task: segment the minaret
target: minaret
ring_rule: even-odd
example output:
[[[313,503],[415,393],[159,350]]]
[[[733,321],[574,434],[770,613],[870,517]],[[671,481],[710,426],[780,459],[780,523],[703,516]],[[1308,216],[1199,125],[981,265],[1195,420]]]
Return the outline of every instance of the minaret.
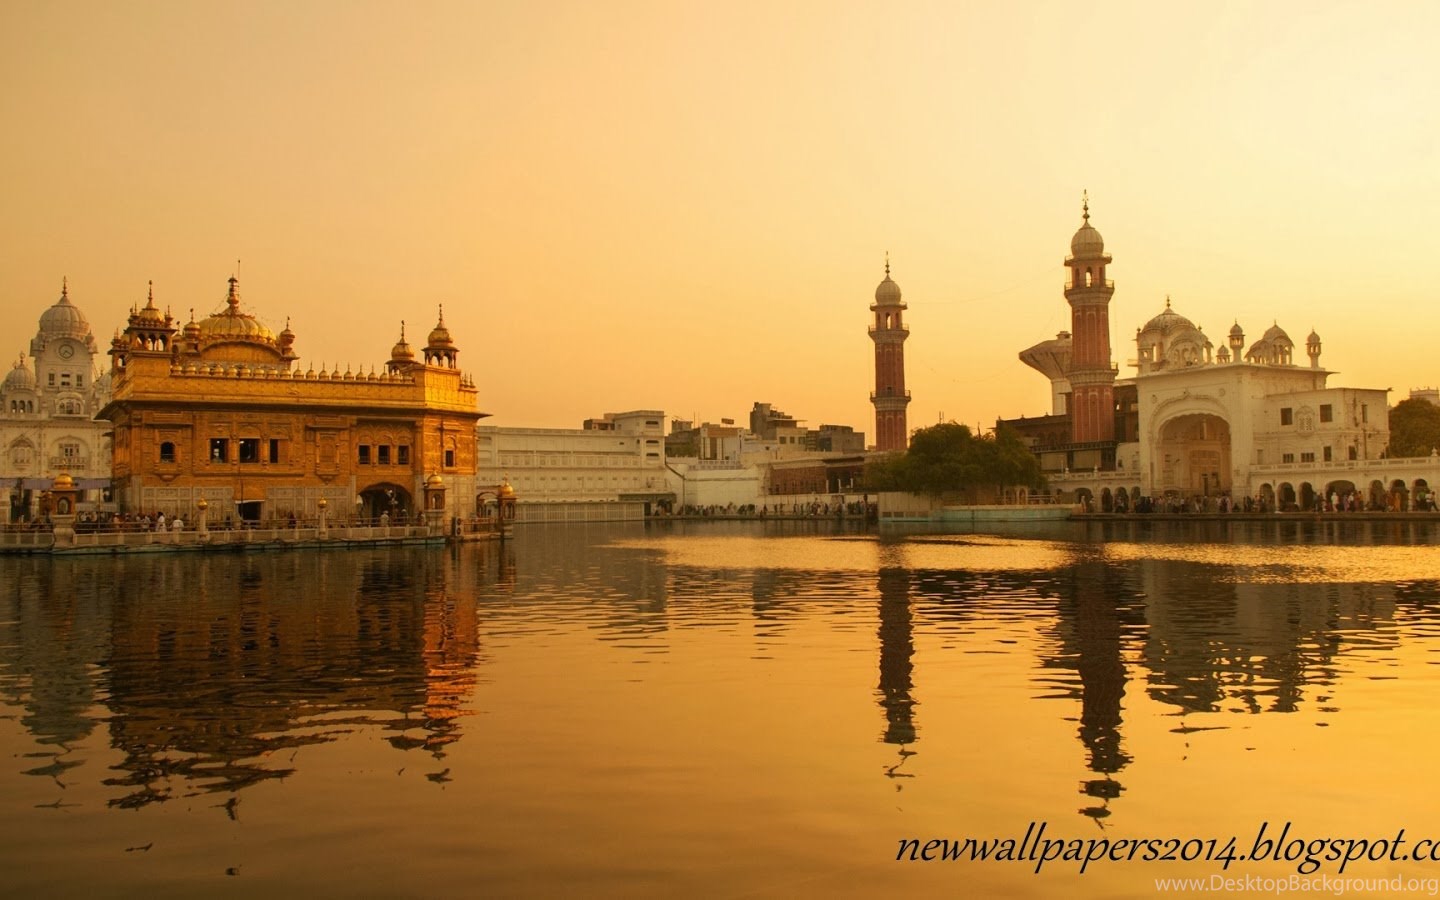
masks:
[[[903,312],[906,308],[899,286],[891,279],[887,253],[884,279],[875,290],[875,303],[869,306],[875,317],[869,333],[875,344],[875,388],[870,397],[876,411],[876,449],[880,451],[905,450],[908,444],[908,434],[906,410],[911,398],[905,387],[905,378],[903,346],[909,332],[903,321]]]
[[[1070,283],[1066,286],[1065,295],[1072,309],[1072,352],[1069,375],[1072,392],[1070,405],[1072,441],[1078,443],[1114,441],[1115,437],[1114,386],[1116,371],[1111,360],[1108,308],[1115,287],[1106,277],[1106,267],[1112,258],[1105,254],[1102,236],[1089,222],[1087,194],[1083,203],[1083,224],[1071,240],[1072,255],[1064,261],[1070,271]]]

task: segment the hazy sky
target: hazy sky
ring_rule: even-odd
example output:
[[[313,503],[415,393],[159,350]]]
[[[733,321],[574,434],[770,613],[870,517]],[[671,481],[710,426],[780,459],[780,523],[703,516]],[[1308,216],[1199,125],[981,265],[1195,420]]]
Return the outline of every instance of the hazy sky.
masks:
[[[219,310],[237,258],[245,307],[279,331],[289,316],[303,364],[383,365],[404,318],[412,344],[422,344],[440,305],[493,424],[571,427],[603,411],[661,407],[670,415],[743,418],[758,399],[814,424],[849,423],[874,436],[869,305],[889,251],[913,329],[906,347],[911,426],[1048,412],[1048,384],[1015,354],[1068,326],[1063,263],[1085,191],[1113,262],[1112,342],[1124,377],[1136,328],[1164,308],[1166,294],[1217,343],[1237,318],[1251,340],[1277,320],[1298,343],[1315,327],[1336,385],[1407,389],[1439,382],[1435,305],[1440,210],[1440,3],[1250,3],[676,2],[0,2],[0,297],[6,358],[21,352],[65,275],[103,345],[153,278],[157,302],[183,318]]]

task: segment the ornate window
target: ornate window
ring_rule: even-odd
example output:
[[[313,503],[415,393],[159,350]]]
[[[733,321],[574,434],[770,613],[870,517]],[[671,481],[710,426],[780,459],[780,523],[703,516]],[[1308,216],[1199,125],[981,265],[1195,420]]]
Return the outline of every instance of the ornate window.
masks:
[[[173,442],[165,441],[160,444],[159,453],[159,461],[163,463],[176,463],[175,446]]]

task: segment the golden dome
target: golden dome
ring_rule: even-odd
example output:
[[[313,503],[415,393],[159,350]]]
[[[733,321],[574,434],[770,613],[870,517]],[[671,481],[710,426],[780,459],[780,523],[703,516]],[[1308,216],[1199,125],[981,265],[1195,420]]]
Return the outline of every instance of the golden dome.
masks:
[[[63,472],[55,478],[53,482],[52,489],[61,490],[68,490],[73,489],[74,485],[73,479],[68,472]]]
[[[426,479],[426,487],[432,489],[441,487],[443,484],[443,480],[439,474],[433,474]]]
[[[429,334],[427,344],[430,349],[438,349],[449,348],[452,344],[451,336],[443,320],[443,305],[440,309],[437,325]]]
[[[406,340],[405,333],[405,326],[402,319],[399,339],[392,349],[391,356],[391,360],[403,360],[408,361],[414,359],[415,354]]]
[[[223,311],[210,315],[199,323],[199,335],[208,343],[231,341],[258,343],[273,346],[276,342],[274,334],[266,326],[253,316],[239,311],[238,280],[232,276],[229,280],[229,290],[226,301],[228,307]]]
[[[508,481],[505,481],[499,488],[497,493],[502,498],[511,498],[515,496],[515,491]]]

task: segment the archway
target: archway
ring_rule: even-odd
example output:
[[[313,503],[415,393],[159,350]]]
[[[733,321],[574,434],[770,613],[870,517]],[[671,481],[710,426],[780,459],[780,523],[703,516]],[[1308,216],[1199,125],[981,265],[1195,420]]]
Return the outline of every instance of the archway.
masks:
[[[1369,488],[1368,509],[1377,510],[1386,509],[1386,494],[1383,483],[1379,480],[1371,480]]]
[[[1429,489],[1426,479],[1421,478],[1415,480],[1412,486],[1414,497],[1414,509],[1421,511],[1433,511],[1436,507],[1435,493]]]
[[[1094,508],[1094,500],[1092,491],[1088,488],[1081,488],[1077,489],[1075,497],[1076,503],[1079,504],[1084,512],[1092,512]]]
[[[1276,494],[1274,486],[1268,483],[1261,485],[1258,498],[1261,506],[1260,511],[1275,511],[1276,507]]]
[[[1126,488],[1122,486],[1117,489],[1114,502],[1116,511],[1122,513],[1128,512],[1130,505],[1130,499]]]
[[[1409,506],[1410,493],[1403,479],[1396,479],[1391,483],[1389,494],[1389,508],[1393,511],[1409,511]]]
[[[410,493],[402,486],[392,483],[380,483],[363,489],[360,493],[357,514],[362,519],[379,519],[382,515],[387,516],[390,522],[397,524],[408,520],[415,512],[413,500]]]
[[[1231,492],[1231,432],[1228,422],[1218,415],[1210,413],[1187,413],[1167,420],[1159,428],[1153,453],[1157,493],[1175,492],[1183,497],[1199,496],[1217,496]]]
[[[1325,489],[1327,503],[1336,511],[1347,510],[1352,499],[1357,492],[1357,487],[1351,480],[1341,479],[1329,483]]]
[[[1100,502],[1101,511],[1109,513],[1114,511],[1114,500],[1110,490],[1107,486],[1106,488],[1102,488]]]
[[[1312,485],[1308,482],[1302,482],[1300,486],[1298,503],[1299,507],[1302,511],[1312,511],[1316,509],[1316,503],[1317,495]]]
[[[1279,484],[1277,495],[1277,511],[1292,511],[1296,509],[1297,497],[1295,489],[1289,482]]]

